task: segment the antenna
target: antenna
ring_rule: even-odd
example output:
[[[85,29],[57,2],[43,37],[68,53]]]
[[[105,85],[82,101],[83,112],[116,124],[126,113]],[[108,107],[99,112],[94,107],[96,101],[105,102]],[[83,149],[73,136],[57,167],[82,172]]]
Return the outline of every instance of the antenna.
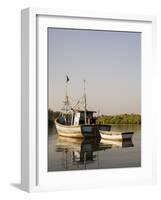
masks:
[[[86,114],[87,109],[86,96],[86,89],[85,85],[86,87],[85,83],[86,85],[86,80],[83,80],[84,84],[84,117],[85,125],[87,123]]]
[[[69,101],[68,92],[68,86],[69,78],[66,74],[66,84],[65,91],[66,89],[65,94],[65,100],[64,104],[65,102],[65,107],[66,113],[66,115],[69,108],[69,103],[70,105]]]

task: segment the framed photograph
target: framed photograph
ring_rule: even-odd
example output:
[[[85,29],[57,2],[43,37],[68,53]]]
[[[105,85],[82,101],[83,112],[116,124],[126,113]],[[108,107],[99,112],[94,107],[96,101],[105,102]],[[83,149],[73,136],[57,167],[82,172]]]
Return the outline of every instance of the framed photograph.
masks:
[[[36,191],[50,191],[67,189],[90,188],[114,186],[121,184],[145,184],[154,183],[156,178],[155,163],[155,133],[153,133],[153,109],[152,105],[153,73],[156,38],[155,33],[156,21],[154,16],[121,15],[117,14],[67,11],[55,11],[48,9],[35,9],[31,8],[22,10],[21,21],[21,35],[22,53],[21,58],[22,72],[21,105],[22,115],[21,131],[22,135],[21,148],[21,188],[29,192]]]

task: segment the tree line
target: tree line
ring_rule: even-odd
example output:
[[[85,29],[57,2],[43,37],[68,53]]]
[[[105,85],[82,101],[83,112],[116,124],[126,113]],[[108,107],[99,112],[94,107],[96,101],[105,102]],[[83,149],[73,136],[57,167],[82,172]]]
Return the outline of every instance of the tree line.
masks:
[[[54,120],[59,116],[60,112],[55,111],[57,112],[52,111],[54,110],[48,109],[48,123],[49,125],[53,125],[54,124]]]
[[[131,113],[133,114],[127,114],[111,115],[102,115],[98,117],[97,118],[97,123],[100,124],[141,124],[141,115],[139,114],[135,114]]]

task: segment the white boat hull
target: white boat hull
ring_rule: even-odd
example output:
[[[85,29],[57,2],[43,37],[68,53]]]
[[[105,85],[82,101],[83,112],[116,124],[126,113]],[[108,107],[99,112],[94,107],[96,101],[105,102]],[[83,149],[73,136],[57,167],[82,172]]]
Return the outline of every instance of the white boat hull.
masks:
[[[57,131],[60,136],[67,137],[79,138],[90,137],[97,137],[99,133],[98,129],[96,125],[80,125],[76,126],[70,125],[64,125],[57,122],[57,120],[55,120],[55,123]]]
[[[83,136],[81,132],[81,127],[79,126],[70,126],[62,125],[57,122],[56,123],[55,122],[57,131],[60,136],[69,137],[73,137],[82,138]]]
[[[101,130],[99,131],[102,139],[107,140],[128,140],[132,139],[133,132],[121,132],[107,131],[103,131]]]

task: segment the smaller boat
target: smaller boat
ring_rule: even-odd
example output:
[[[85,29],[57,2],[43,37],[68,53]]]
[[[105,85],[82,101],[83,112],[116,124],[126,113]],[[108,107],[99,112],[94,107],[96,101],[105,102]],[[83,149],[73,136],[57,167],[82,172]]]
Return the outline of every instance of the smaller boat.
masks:
[[[109,131],[99,130],[99,132],[101,136],[102,139],[107,140],[131,140],[133,135],[133,132],[125,132],[113,131]]]

